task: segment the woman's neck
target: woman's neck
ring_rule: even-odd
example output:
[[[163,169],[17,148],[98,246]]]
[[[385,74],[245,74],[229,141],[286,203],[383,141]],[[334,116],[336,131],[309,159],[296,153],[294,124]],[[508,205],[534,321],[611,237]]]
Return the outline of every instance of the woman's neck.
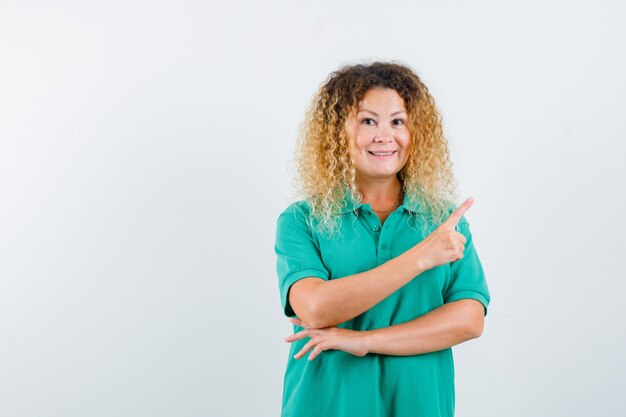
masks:
[[[363,197],[362,199],[362,203],[369,203],[373,206],[379,207],[382,206],[390,205],[396,202],[402,190],[402,184],[396,176],[394,176],[388,179],[380,179],[365,181],[357,181],[357,185]]]

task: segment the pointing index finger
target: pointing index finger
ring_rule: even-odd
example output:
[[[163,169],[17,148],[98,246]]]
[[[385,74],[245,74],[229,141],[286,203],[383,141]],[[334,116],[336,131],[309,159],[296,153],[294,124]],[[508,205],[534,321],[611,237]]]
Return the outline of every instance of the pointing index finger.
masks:
[[[460,220],[463,215],[472,205],[474,200],[473,197],[468,197],[465,201],[452,212],[448,218],[445,223],[451,227],[455,227]]]

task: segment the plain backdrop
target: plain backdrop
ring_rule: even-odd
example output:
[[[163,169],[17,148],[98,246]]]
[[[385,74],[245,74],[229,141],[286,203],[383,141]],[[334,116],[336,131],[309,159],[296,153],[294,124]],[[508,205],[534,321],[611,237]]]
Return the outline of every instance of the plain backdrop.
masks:
[[[467,215],[493,298],[482,337],[455,347],[457,416],[623,416],[626,343],[624,295],[626,153],[624,8],[619,1],[315,1],[210,2],[202,1],[0,1],[0,415],[8,417],[143,417],[172,416],[259,417],[279,415],[289,345],[282,340],[293,328],[281,311],[273,248],[277,215],[294,200],[294,149],[297,131],[310,98],[330,72],[344,64],[391,60],[410,65],[428,86],[442,115],[462,198],[474,196],[475,202]]]

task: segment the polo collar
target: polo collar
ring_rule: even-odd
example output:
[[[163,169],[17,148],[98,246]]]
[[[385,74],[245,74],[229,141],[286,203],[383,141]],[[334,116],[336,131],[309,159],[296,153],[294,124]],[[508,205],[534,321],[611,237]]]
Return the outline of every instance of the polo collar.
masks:
[[[344,190],[343,205],[340,210],[340,214],[346,214],[361,208],[365,204],[360,202],[355,199],[349,188],[345,187]],[[410,200],[405,193],[403,197],[403,201],[400,207],[405,211],[409,211],[415,213],[421,212],[425,212],[417,201],[414,201],[412,205]]]

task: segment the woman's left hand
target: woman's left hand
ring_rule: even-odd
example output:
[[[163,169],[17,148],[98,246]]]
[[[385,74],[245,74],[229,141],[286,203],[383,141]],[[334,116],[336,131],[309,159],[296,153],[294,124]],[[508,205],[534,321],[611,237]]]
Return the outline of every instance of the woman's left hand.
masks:
[[[341,350],[359,357],[365,356],[368,352],[366,340],[364,332],[336,327],[329,327],[318,329],[313,329],[297,318],[290,318],[290,322],[306,329],[287,337],[283,340],[290,342],[307,337],[311,338],[293,358],[299,359],[312,348],[314,348],[307,360],[312,360],[323,351],[330,349]]]

